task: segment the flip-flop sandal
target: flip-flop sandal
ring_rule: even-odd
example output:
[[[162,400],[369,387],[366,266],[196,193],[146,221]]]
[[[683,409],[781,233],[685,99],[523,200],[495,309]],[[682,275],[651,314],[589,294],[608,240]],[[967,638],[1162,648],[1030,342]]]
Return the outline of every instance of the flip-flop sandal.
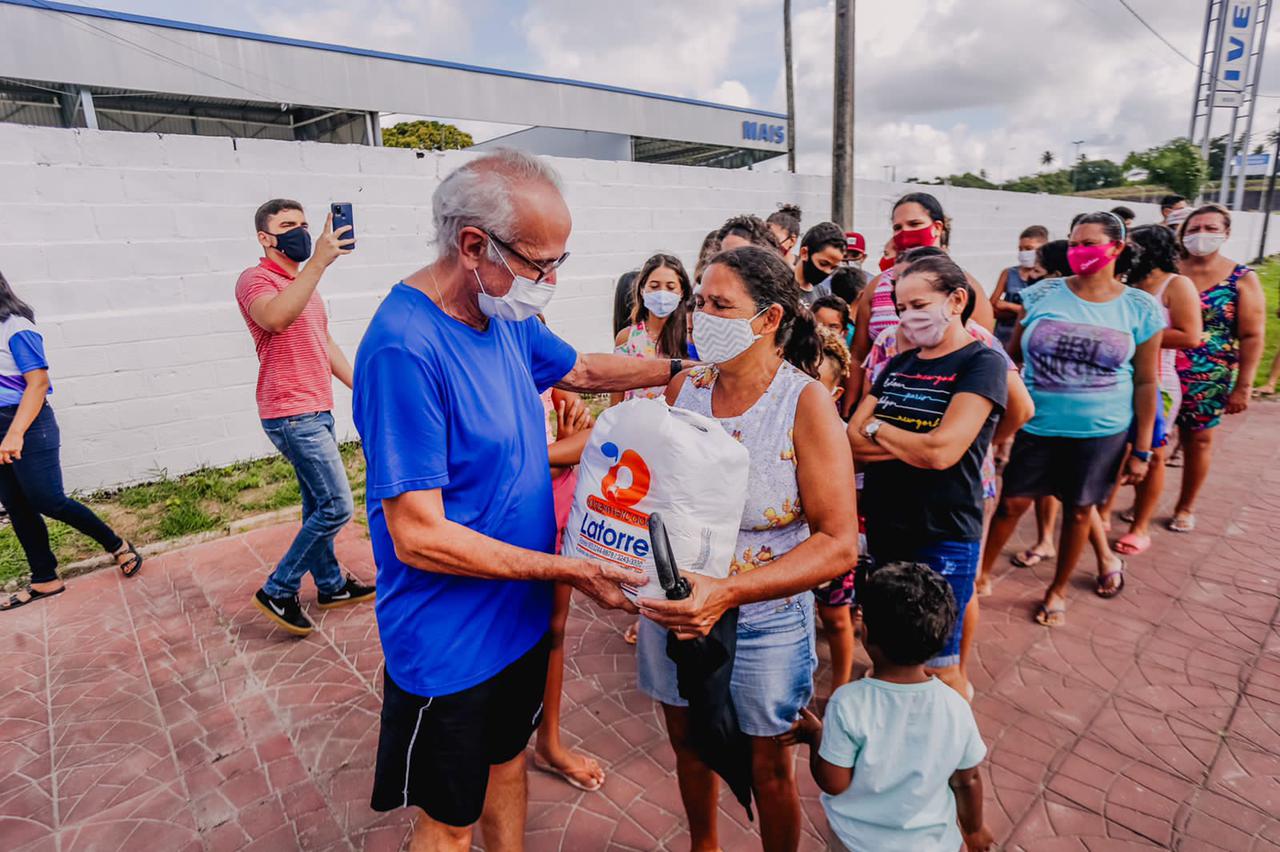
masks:
[[[1011,559],[1012,564],[1018,567],[1027,568],[1033,567],[1048,559],[1055,558],[1056,555],[1049,555],[1040,553],[1031,548],[1018,552]]]
[[[1194,531],[1196,527],[1196,520],[1194,515],[1189,514],[1180,517],[1175,515],[1167,524],[1167,528],[1171,531],[1179,533],[1188,533]]]
[[[597,779],[592,785],[579,781],[566,771],[553,766],[535,755],[532,762],[535,770],[558,777],[578,789],[585,792],[595,792],[601,789],[604,783],[603,778]]]
[[[55,591],[43,592],[30,587],[22,589],[30,596],[24,600],[16,593],[9,594],[0,605],[0,612],[16,609],[40,599],[55,596],[65,592],[67,587],[63,585]]]
[[[1130,533],[1123,536],[1113,544],[1113,550],[1118,553],[1129,556],[1139,555],[1149,549],[1151,545],[1151,539],[1149,535],[1139,535]]]
[[[1098,596],[1107,599],[1116,597],[1123,591],[1125,583],[1124,562],[1122,559],[1119,569],[1105,572],[1098,576],[1095,587],[1095,591]],[[1114,586],[1109,582],[1112,577],[1118,577],[1118,580]]]
[[[1122,522],[1132,524],[1135,519],[1135,511],[1132,507],[1119,513],[1118,517]]]
[[[130,556],[129,560],[123,563],[118,563],[118,567],[122,575],[126,578],[132,578],[139,572],[144,560],[132,543],[126,541],[122,550],[116,552],[112,555],[117,558],[124,553],[128,553]]]
[[[1049,628],[1062,626],[1066,623],[1065,618],[1066,608],[1061,606],[1060,607],[1048,608],[1042,603],[1038,605],[1034,620],[1041,625]],[[1052,620],[1056,617],[1060,617],[1058,621]]]

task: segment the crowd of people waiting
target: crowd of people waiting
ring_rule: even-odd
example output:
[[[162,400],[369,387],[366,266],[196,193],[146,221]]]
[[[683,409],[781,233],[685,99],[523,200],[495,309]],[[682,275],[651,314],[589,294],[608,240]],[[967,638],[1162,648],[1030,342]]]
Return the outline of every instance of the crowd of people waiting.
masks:
[[[994,567],[1026,509],[1036,506],[1037,543],[1012,557],[1022,567],[1055,558],[1057,571],[1033,615],[1046,628],[1065,623],[1070,576],[1088,544],[1097,558],[1097,595],[1122,594],[1128,558],[1147,551],[1170,457],[1181,450],[1184,477],[1168,530],[1190,532],[1221,418],[1247,408],[1262,349],[1264,301],[1256,274],[1220,252],[1232,229],[1228,210],[1169,198],[1162,223],[1136,227],[1127,208],[1077,215],[1057,241],[1042,224],[1027,227],[990,293],[948,256],[952,225],[935,196],[912,192],[894,203],[879,271],[868,275],[865,238],[828,221],[803,229],[798,207],[732,218],[706,236],[691,276],[677,256],[659,252],[618,282],[612,354],[580,355],[543,323],[572,227],[557,175],[536,158],[504,149],[472,160],[444,178],[432,199],[438,259],[397,283],[378,307],[352,365],[330,337],[317,287],[325,270],[353,246],[329,221],[314,246],[300,203],[277,198],[258,209],[255,226],[264,257],[238,281],[236,296],[260,357],[258,400],[264,430],[299,473],[304,527],[253,601],[276,626],[301,637],[314,629],[297,598],[303,573],[313,573],[322,608],[374,599],[386,664],[373,808],[421,807],[411,849],[469,849],[477,823],[489,849],[521,849],[527,793],[524,750],[536,730],[534,765],[589,793],[605,784],[604,768],[558,738],[565,630],[572,591],[633,614],[625,637],[636,646],[639,688],[662,704],[694,851],[717,849],[718,782],[692,725],[667,642],[705,637],[730,609],[737,613],[731,689],[765,850],[796,849],[802,824],[792,750],[806,743],[836,849],[983,849],[993,844],[982,817],[982,741],[968,703],[975,693],[966,671]],[[733,566],[725,579],[691,574],[688,599],[626,598],[620,585],[644,582],[636,573],[558,554],[578,462],[594,423],[581,393],[607,393],[612,406],[639,395],[717,419],[749,452],[749,484]],[[0,602],[8,610],[60,592],[41,514],[66,520],[97,539],[131,576],[143,562],[134,548],[62,492],[47,365],[33,313],[0,277],[4,438],[0,443],[0,495],[33,570],[32,586]],[[341,571],[331,542],[353,510],[331,418],[333,377],[349,385],[367,465],[367,514],[378,575],[377,588]],[[824,721],[811,712],[819,632],[831,646],[832,676]],[[1125,486],[1136,487],[1126,534],[1109,541],[1112,504]],[[859,641],[873,665],[863,678],[852,680]]]

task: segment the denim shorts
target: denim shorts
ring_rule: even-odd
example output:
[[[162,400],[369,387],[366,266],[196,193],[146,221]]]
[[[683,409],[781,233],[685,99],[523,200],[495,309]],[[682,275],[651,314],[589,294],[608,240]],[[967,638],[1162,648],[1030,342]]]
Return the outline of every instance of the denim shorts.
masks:
[[[927,564],[947,581],[952,590],[957,606],[957,618],[951,633],[942,649],[925,664],[928,668],[939,669],[959,664],[961,638],[965,609],[973,595],[982,541],[944,541],[924,545],[912,552],[895,553],[886,557],[874,553],[876,566],[882,566],[894,561],[909,561]]]
[[[813,695],[813,674],[817,666],[812,593],[801,593],[789,599],[749,605],[740,609],[736,649],[731,680],[731,692],[742,732],[755,738],[776,736],[789,730]],[[688,705],[678,694],[675,665],[666,654],[666,630],[651,620],[641,617],[637,645],[638,684],[641,691],[663,704],[678,706]]]

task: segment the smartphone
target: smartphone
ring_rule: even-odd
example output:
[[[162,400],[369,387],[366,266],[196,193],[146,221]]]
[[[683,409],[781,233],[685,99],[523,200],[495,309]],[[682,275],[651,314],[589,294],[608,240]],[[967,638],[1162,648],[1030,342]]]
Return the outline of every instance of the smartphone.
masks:
[[[340,239],[354,239],[355,234],[352,203],[332,203],[331,210],[333,219],[332,226],[335,233],[344,226],[352,226],[351,230],[342,235]],[[354,242],[345,247],[354,251],[356,246]]]

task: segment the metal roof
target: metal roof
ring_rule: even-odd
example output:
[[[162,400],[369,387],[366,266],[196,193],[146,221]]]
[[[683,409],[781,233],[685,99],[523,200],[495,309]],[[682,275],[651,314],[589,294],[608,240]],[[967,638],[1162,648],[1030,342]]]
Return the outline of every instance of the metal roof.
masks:
[[[0,52],[0,76],[208,98],[430,116],[622,133],[634,136],[780,152],[787,146],[777,133],[757,134],[753,127],[763,123],[773,128],[785,122],[784,115],[609,85],[262,34],[41,0],[0,0],[0,31],[5,33],[6,50]]]

